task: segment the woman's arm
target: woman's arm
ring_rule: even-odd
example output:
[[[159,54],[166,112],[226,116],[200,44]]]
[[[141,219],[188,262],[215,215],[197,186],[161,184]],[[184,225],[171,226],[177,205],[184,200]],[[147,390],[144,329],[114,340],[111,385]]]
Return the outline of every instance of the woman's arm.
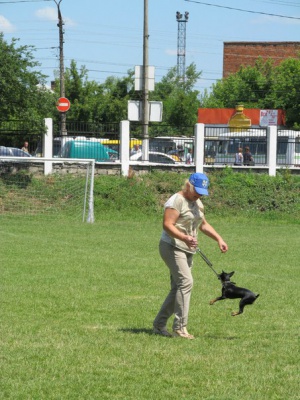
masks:
[[[206,220],[205,218],[204,218],[202,223],[199,228],[202,233],[218,242],[219,247],[222,252],[226,252],[228,249],[228,247],[226,243],[223,239],[216,231]]]

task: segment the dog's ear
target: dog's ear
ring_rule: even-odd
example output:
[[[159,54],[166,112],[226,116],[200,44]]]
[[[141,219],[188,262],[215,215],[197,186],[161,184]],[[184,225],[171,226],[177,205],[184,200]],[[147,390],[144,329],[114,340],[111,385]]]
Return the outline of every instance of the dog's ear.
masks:
[[[236,271],[233,271],[229,273],[229,276],[232,277],[235,272]]]

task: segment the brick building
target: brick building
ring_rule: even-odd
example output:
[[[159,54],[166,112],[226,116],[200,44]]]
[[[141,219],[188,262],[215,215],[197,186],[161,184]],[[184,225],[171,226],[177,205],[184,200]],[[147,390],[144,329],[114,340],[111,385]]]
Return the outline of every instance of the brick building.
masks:
[[[270,58],[274,60],[274,65],[277,65],[285,59],[290,57],[297,58],[300,56],[300,42],[224,42],[223,61],[223,77],[226,78],[229,74],[237,72],[241,66],[254,66],[257,59],[261,56],[265,61]]]

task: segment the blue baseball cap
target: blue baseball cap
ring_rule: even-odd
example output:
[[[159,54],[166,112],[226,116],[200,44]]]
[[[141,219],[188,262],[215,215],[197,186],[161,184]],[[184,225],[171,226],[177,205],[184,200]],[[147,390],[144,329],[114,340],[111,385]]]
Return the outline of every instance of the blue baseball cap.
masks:
[[[208,196],[209,195],[208,190],[209,184],[209,180],[207,176],[205,174],[201,173],[193,173],[189,178],[189,182],[193,185],[196,192],[200,195],[204,195]]]

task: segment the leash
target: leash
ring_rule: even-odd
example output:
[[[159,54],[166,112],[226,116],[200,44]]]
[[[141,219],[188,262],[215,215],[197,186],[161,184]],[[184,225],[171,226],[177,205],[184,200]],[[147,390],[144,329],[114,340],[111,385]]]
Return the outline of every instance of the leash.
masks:
[[[199,246],[196,250],[196,252],[198,252],[202,258],[206,263],[212,270],[214,272],[218,279],[220,279],[218,274],[213,267],[213,265],[210,261],[200,249]]]

